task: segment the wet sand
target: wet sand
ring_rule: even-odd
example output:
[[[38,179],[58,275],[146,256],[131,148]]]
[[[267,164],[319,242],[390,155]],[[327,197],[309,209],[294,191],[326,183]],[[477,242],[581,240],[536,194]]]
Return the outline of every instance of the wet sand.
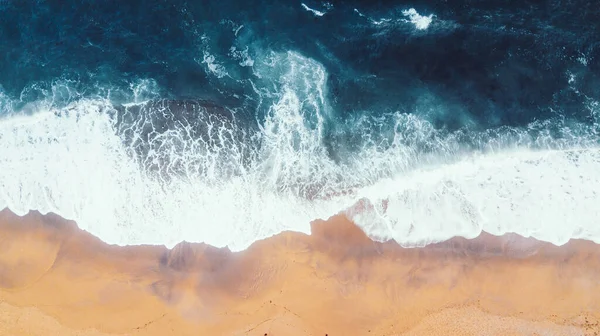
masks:
[[[181,243],[171,250],[161,246],[111,246],[55,215],[42,216],[34,212],[21,218],[5,210],[0,213],[0,335],[291,335],[600,335],[600,245],[585,240],[573,240],[560,247],[511,234],[498,237],[483,233],[475,239],[456,238],[422,248],[403,248],[392,242],[376,243],[342,216],[312,223],[312,235],[286,232],[255,243],[246,251],[235,253],[203,244]]]

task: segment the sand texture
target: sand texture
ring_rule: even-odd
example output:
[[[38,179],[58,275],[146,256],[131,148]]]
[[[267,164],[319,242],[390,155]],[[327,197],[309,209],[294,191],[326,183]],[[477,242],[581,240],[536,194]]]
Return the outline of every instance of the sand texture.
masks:
[[[255,243],[247,250],[236,253],[204,244],[182,243],[170,250],[162,246],[112,246],[79,229],[75,223],[50,214],[44,216],[34,212],[21,218],[4,209],[0,214],[0,335],[329,335],[600,335],[600,245],[585,240],[572,240],[562,247],[511,234],[498,237],[484,233],[473,239],[456,238],[422,248],[403,248],[392,242],[374,243],[357,227],[341,216],[312,223],[312,235],[286,232]]]

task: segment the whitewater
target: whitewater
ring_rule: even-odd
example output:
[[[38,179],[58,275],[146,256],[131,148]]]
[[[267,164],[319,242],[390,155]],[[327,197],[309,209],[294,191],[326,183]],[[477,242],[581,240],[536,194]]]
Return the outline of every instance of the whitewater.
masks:
[[[43,100],[29,105],[26,112],[8,114],[0,120],[0,208],[8,208],[21,216],[32,210],[54,213],[77,222],[79,226],[111,244],[162,244],[171,247],[182,241],[203,242],[237,251],[247,248],[253,242],[287,230],[309,233],[309,222],[343,212],[375,240],[384,241],[392,239],[404,246],[420,246],[457,236],[474,237],[483,230],[495,234],[513,232],[562,245],[573,237],[600,241],[598,194],[600,187],[600,149],[597,145],[598,123],[563,125],[557,128],[554,123],[533,124],[525,128],[501,128],[479,132],[464,131],[440,132],[425,120],[411,113],[393,113],[382,119],[353,119],[348,130],[361,138],[359,150],[336,149],[343,159],[333,160],[324,141],[327,116],[326,70],[313,60],[291,51],[278,56],[287,66],[282,78],[286,79],[257,131],[241,130],[238,120],[212,117],[208,110],[194,122],[205,124],[203,137],[192,136],[190,120],[174,123],[168,128],[158,128],[158,118],[173,118],[168,110],[145,110],[144,114],[125,118],[130,108],[150,102],[134,95],[131,102],[119,109],[107,98],[82,98],[60,107]],[[598,118],[597,103],[589,104],[590,117]],[[148,90],[148,81],[141,81],[133,92]],[[5,109],[15,105],[4,101]]]
[[[166,1],[115,8],[107,3],[71,4],[78,14],[49,2],[31,7],[29,3],[0,2],[0,48],[8,51],[0,69],[0,206],[23,216],[32,210],[59,214],[112,245],[157,244],[172,247],[181,241],[203,242],[239,252],[254,242],[287,230],[310,233],[310,222],[344,213],[376,241],[394,240],[405,247],[420,246],[458,236],[472,238],[484,231],[498,235],[511,232],[560,245],[575,237],[600,242],[600,105],[598,101],[596,26],[571,24],[580,20],[596,22],[577,6],[563,3],[564,11],[547,10],[555,16],[536,18],[543,10],[533,6],[470,4],[468,9],[450,4],[381,7],[359,2],[350,6],[325,2],[229,2],[202,4]]]

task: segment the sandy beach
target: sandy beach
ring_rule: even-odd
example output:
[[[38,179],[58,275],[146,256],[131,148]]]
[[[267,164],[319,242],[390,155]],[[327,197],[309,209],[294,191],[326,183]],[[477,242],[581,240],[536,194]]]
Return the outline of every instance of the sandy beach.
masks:
[[[58,216],[34,213],[21,218],[4,209],[0,214],[0,335],[379,335],[600,335],[600,245],[576,239],[560,247],[511,234],[498,237],[483,233],[475,239],[458,238],[421,248],[403,248],[392,242],[374,243],[357,227],[341,216],[312,223],[312,235],[286,232],[255,243],[245,251],[235,253],[203,244],[181,243],[171,250],[161,246],[110,246]]]

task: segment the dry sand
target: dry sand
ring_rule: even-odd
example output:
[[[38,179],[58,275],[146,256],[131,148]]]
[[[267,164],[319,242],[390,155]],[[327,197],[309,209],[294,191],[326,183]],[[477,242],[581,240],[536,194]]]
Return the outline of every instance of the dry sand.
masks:
[[[361,230],[341,216],[312,223],[312,235],[286,232],[255,243],[246,251],[235,253],[203,244],[182,243],[171,250],[161,246],[141,246],[121,247],[108,245],[57,216],[33,213],[21,218],[5,210],[0,213],[0,335],[270,335],[579,335],[600,335],[600,246],[588,241],[574,240],[560,247],[511,234],[498,237],[484,233],[473,240],[459,238],[422,248],[404,249],[393,243],[374,243]]]

